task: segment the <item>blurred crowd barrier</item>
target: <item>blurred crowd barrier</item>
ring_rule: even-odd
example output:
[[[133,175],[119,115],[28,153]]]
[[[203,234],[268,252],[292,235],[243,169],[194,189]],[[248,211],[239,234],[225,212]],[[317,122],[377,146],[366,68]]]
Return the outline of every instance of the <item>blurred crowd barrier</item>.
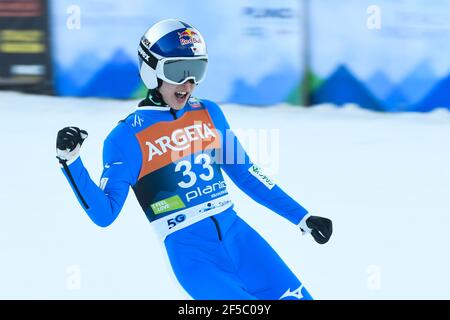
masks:
[[[366,108],[382,111],[428,111],[438,107],[450,108],[450,60],[448,54],[450,47],[450,0],[411,0],[405,1],[377,0],[375,6],[371,0],[235,0],[222,1],[200,0],[131,1],[115,0],[0,0],[0,88],[68,96],[122,98],[141,98],[146,91],[138,76],[137,49],[140,38],[147,28],[161,19],[179,18],[195,26],[206,38],[209,55],[208,77],[198,88],[197,96],[217,101],[253,105],[270,105],[280,103],[302,104],[333,103],[337,104],[356,103]]]

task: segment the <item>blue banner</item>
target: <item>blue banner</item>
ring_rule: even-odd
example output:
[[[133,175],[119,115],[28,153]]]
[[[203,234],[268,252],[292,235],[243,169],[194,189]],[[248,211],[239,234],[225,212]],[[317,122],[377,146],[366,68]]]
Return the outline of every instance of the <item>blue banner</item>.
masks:
[[[59,95],[128,98],[143,97],[145,90],[138,76],[137,57],[137,48],[141,36],[150,26],[160,20],[168,18],[177,18],[185,21],[197,28],[205,38],[209,55],[208,75],[205,81],[198,87],[196,95],[220,102],[228,102],[246,104],[267,105],[286,101],[296,103],[300,102],[299,89],[303,68],[302,63],[301,10],[300,2],[295,0],[247,1],[236,0],[220,1],[196,0],[194,5],[191,1],[167,0],[163,2],[151,0],[143,1],[118,1],[59,0],[52,2],[51,10],[53,37],[53,49],[56,90]]]
[[[339,105],[350,102],[358,104],[366,108],[383,111],[428,111],[438,107],[450,108],[450,61],[449,57],[450,47],[450,2],[446,0],[414,0],[402,1],[378,0],[374,6],[374,1],[360,0],[348,0],[344,2],[335,0],[315,0],[311,2],[311,36],[312,82],[311,95],[313,103],[331,102]]]

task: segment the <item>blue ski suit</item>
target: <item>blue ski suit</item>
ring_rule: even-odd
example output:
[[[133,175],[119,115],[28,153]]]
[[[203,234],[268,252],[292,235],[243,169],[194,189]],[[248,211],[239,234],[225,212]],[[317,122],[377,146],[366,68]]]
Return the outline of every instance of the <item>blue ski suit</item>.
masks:
[[[80,157],[62,169],[84,210],[93,222],[102,227],[108,226],[115,220],[122,208],[131,186],[146,216],[164,242],[172,268],[179,282],[193,299],[311,299],[310,295],[298,279],[268,243],[236,214],[222,175],[223,170],[238,187],[256,201],[297,225],[307,213],[305,209],[285,193],[252,162],[231,130],[219,106],[213,102],[191,97],[183,109],[176,111],[167,106],[151,106],[139,107],[116,126],[104,141],[103,158],[104,167],[99,186],[92,181]]]

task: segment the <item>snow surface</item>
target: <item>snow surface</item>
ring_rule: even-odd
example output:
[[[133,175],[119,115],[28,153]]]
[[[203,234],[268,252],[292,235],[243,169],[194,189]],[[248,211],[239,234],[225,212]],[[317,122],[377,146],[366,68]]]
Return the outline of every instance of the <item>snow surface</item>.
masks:
[[[254,202],[232,185],[230,189],[238,213],[269,241],[317,299],[387,299],[450,298],[450,257],[449,253],[450,203],[450,112],[441,109],[427,114],[388,114],[371,112],[352,106],[341,108],[325,105],[308,108],[285,106],[261,108],[226,105],[223,109],[233,128],[270,130],[279,141],[271,141],[275,156],[271,161],[261,160],[283,188],[314,214],[332,218],[334,225],[334,234],[330,243],[320,246],[309,236],[302,236],[297,228]],[[109,228],[103,229],[94,225],[81,208],[64,177],[55,158],[55,141],[57,130],[68,125],[76,125],[87,130],[90,136],[82,148],[82,158],[92,177],[98,182],[102,167],[101,152],[103,140],[118,121],[134,110],[137,101],[60,98],[4,92],[0,94],[0,145],[2,149],[0,160],[0,298],[115,299],[183,299],[188,298],[173,276],[164,250],[131,191],[120,216]],[[258,158],[254,143],[250,143],[251,152]]]

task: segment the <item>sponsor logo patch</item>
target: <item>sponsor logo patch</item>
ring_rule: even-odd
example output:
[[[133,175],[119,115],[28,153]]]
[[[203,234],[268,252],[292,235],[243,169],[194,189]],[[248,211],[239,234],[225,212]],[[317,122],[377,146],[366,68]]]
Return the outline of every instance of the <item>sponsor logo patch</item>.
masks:
[[[139,178],[140,178],[171,163],[175,162],[186,156],[207,150],[218,148],[221,144],[221,138],[220,134],[214,126],[206,110],[199,109],[190,111],[177,120],[170,122],[163,122],[155,124],[143,130],[136,134],[142,153],[142,166]]]
[[[191,44],[202,43],[202,41],[199,36],[196,32],[190,29],[185,29],[184,31],[180,32],[178,32],[178,34],[181,45],[186,45]]]
[[[191,96],[188,101],[189,105],[193,108],[198,108],[202,106],[202,105],[199,99],[196,98]]]
[[[249,168],[249,172],[254,176],[261,182],[269,189],[271,189],[275,186],[275,182],[261,171],[263,170],[258,166],[254,164]]]
[[[151,204],[151,207],[155,215],[156,214],[160,214],[178,209],[184,208],[186,206],[185,205],[181,198],[177,195],[170,197]]]
[[[150,58],[148,54],[144,52],[144,51],[140,46],[138,49],[138,52],[141,57],[142,58],[146,61],[149,62],[149,58]]]
[[[287,298],[292,298],[300,300],[304,297],[303,296],[301,292],[303,288],[303,285],[300,286],[300,287],[292,291],[291,292],[290,287],[280,298],[280,300]]]

